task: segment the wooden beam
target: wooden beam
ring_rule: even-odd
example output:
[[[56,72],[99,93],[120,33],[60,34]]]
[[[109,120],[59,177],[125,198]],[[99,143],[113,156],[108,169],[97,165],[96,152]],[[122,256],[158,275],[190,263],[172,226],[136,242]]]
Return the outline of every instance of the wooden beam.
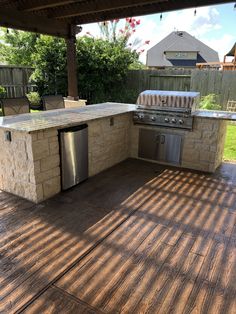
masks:
[[[53,18],[68,18],[83,15],[91,14],[95,13],[104,12],[117,9],[126,9],[138,6],[142,6],[150,4],[154,4],[162,2],[168,2],[168,0],[132,0],[134,1],[126,0],[113,0],[109,1],[105,0],[94,0],[94,1],[72,4],[59,8],[51,9],[53,10],[48,10],[47,15]]]
[[[62,6],[63,5],[67,5],[71,3],[76,2],[76,0],[36,0],[26,0],[19,4],[18,7],[19,10],[28,11],[33,11],[51,8],[54,7]]]
[[[78,92],[77,73],[77,67],[76,48],[76,30],[75,26],[71,26],[71,37],[67,39],[66,38],[67,50],[67,63],[68,83],[68,98],[74,100],[78,100]]]
[[[0,26],[18,29],[20,30],[27,31],[35,32],[49,35],[67,38],[69,35],[69,26],[66,22],[53,19],[49,19],[45,17],[34,15],[36,14],[21,12],[17,10],[9,9],[5,8],[1,8],[0,13]]]
[[[120,9],[107,11],[84,15],[78,14],[77,17],[74,17],[74,23],[82,25],[83,24],[106,21],[117,18],[124,18],[130,16],[138,16],[159,13],[167,12],[180,9],[190,8],[194,8],[200,6],[206,6],[214,4],[218,4],[232,1],[212,0],[202,0],[194,1],[182,0],[180,1],[156,2],[156,3],[143,6],[130,7],[126,9]]]

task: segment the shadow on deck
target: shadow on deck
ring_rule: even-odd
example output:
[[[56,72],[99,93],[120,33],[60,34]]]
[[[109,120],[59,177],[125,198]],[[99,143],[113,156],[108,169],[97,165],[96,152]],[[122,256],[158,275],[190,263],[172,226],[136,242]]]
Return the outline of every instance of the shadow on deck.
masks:
[[[128,160],[90,179],[84,183],[39,205],[34,204],[0,191],[1,216],[0,261],[1,265],[0,286],[0,312],[11,313],[18,311],[26,313],[112,313],[120,312],[133,313],[234,313],[236,291],[236,164],[224,164],[215,175],[210,175],[133,160]]]

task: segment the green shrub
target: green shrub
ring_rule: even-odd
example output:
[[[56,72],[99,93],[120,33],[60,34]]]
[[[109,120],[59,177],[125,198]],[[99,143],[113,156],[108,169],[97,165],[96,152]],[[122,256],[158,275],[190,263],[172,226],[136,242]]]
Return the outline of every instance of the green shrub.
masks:
[[[6,93],[6,91],[4,87],[0,85],[0,98],[1,98],[5,97]]]
[[[34,106],[39,106],[40,104],[40,97],[38,92],[31,92],[27,94],[26,95],[30,103]]]
[[[222,110],[222,106],[219,103],[219,99],[218,95],[214,94],[209,94],[209,95],[201,97],[201,100],[199,106],[200,109],[209,110]]]

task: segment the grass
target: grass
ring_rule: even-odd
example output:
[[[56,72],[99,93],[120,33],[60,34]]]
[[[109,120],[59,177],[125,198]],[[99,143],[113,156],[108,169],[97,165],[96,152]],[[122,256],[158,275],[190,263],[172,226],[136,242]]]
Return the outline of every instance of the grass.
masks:
[[[224,152],[224,160],[229,161],[236,161],[236,125],[230,124],[228,124],[227,129],[225,145]]]
[[[30,111],[31,113],[40,112],[40,110],[30,109]]]

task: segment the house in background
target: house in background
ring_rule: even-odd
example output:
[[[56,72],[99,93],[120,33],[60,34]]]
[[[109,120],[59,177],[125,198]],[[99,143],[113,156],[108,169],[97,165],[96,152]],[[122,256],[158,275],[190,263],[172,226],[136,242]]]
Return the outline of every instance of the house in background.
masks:
[[[219,62],[219,56],[217,52],[194,37],[188,33],[184,31],[175,31],[171,33],[161,41],[147,51],[147,61],[146,63],[149,68],[185,67],[191,68],[195,68],[196,63],[213,62]]]

